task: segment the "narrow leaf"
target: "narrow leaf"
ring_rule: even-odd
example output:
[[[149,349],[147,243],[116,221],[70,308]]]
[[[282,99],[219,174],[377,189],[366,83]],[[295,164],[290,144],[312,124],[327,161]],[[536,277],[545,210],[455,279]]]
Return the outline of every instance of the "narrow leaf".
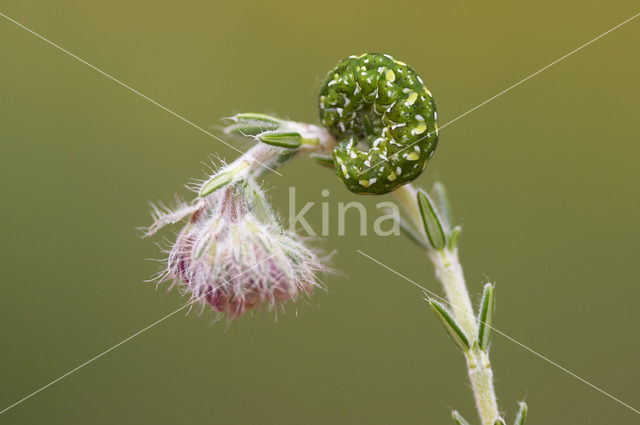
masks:
[[[479,347],[481,350],[486,352],[489,346],[492,329],[493,316],[494,312],[494,288],[491,283],[487,283],[484,287],[478,319],[478,337]]]
[[[232,134],[244,136],[255,136],[263,132],[268,131],[276,130],[280,128],[282,124],[282,121],[274,117],[262,114],[254,113],[242,113],[229,118],[236,122],[235,123],[225,127],[223,131],[227,134]]]
[[[302,141],[302,137],[299,133],[295,132],[267,131],[256,136],[258,140],[262,142],[270,145],[279,147],[284,148],[294,149],[300,147]]]
[[[446,188],[441,182],[434,183],[432,192],[438,207],[438,211],[440,211],[443,219],[446,223],[449,230],[453,224],[453,216]]]
[[[469,424],[457,411],[453,411],[452,413],[452,417],[456,425],[469,425]]]
[[[282,151],[275,161],[276,166],[279,167],[285,164],[295,157],[298,152],[294,150],[290,150],[288,151]]]
[[[429,299],[430,306],[436,314],[452,340],[461,350],[467,352],[470,348],[470,343],[468,338],[462,329],[457,323],[449,311],[439,302],[433,299]]]
[[[453,249],[457,248],[459,237],[462,230],[463,229],[459,226],[455,226],[451,232],[451,234],[447,243],[447,245],[449,249]]]
[[[519,405],[519,410],[517,416],[516,415],[515,425],[524,425],[527,413],[527,404],[524,402],[520,402]]]
[[[503,418],[499,417],[494,423],[494,425],[505,425],[505,422]]]
[[[221,173],[213,177],[203,185],[198,196],[202,197],[206,196],[212,193],[216,190],[228,184],[232,181],[233,177],[232,172],[221,172]]]
[[[442,250],[446,244],[446,238],[444,230],[445,229],[432,201],[426,192],[419,190],[417,197],[425,231],[432,247],[437,250]]]
[[[415,228],[404,218],[400,216],[399,221],[400,231],[412,241],[425,250],[430,248],[425,240],[423,235],[417,232]]]
[[[315,153],[310,155],[313,159],[321,165],[332,168],[335,168],[335,165],[333,157],[329,155],[324,155]]]
[[[239,113],[232,117],[234,121],[238,122],[262,124],[265,128],[268,127],[277,128],[281,125],[282,121],[275,117],[264,114],[256,113]]]
[[[266,128],[260,125],[256,124],[256,125],[248,123],[236,123],[224,127],[224,134],[230,134],[240,136],[255,136],[265,131],[273,129],[274,128]]]

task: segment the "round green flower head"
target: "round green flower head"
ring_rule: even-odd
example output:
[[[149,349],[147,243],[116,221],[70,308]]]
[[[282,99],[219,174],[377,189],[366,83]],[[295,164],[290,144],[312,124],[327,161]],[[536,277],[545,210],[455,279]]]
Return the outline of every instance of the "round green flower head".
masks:
[[[321,121],[338,142],[333,152],[334,163],[337,174],[351,192],[361,194],[384,194],[412,181],[420,175],[435,151],[438,137],[437,114],[433,97],[413,68],[385,54],[364,54],[359,56],[351,56],[338,64],[328,75],[320,91],[319,104]]]

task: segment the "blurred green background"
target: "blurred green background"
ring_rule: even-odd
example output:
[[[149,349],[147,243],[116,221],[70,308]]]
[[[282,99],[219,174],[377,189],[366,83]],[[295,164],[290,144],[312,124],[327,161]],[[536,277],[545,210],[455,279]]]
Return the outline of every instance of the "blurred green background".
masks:
[[[623,27],[443,130],[436,156],[418,183],[428,187],[437,178],[446,183],[462,226],[461,253],[469,285],[476,299],[486,279],[497,281],[497,328],[638,408],[640,376],[638,326],[639,157],[640,18]],[[3,274],[1,298],[0,410],[183,305],[178,293],[143,282],[157,270],[158,249],[151,240],[141,240],[135,226],[150,224],[148,202],[189,194],[182,184],[201,177],[210,153],[232,160],[237,153],[0,17],[2,60],[0,71],[0,173],[2,192],[0,256]],[[346,274],[327,277],[328,290],[288,308],[286,314],[259,313],[231,324],[212,324],[212,314],[178,314],[0,416],[0,424],[97,424],[448,424],[452,407],[477,423],[462,360],[415,287],[354,252],[359,248],[435,291],[440,291],[431,266],[421,251],[402,238],[358,237],[355,213],[345,238],[333,234],[316,242],[327,251],[338,250],[332,265]],[[386,52],[416,68],[435,96],[443,124],[639,11],[636,1],[442,2],[295,2],[41,1],[3,0],[1,11],[203,127],[220,124],[220,118],[242,111],[276,112],[293,119],[317,123],[316,96],[324,74],[345,56],[370,51]],[[519,399],[530,403],[530,424],[639,423],[636,414],[496,334],[491,348],[498,395],[511,423]],[[320,200],[320,189],[329,188],[332,215],[338,203],[355,199],[330,172],[303,159],[266,179],[275,205],[286,215],[288,186],[296,186],[298,204]],[[319,206],[306,215],[317,230],[321,225]],[[365,198],[375,216],[375,203],[386,198]]]

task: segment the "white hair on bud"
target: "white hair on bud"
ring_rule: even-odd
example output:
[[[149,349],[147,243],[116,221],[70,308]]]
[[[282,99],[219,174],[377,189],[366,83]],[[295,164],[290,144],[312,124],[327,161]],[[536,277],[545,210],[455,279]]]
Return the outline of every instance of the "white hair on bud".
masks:
[[[174,210],[163,205],[153,206],[154,223],[147,229],[146,235],[151,235],[161,228],[189,217],[188,221],[169,250],[165,270],[159,274],[159,281],[171,280],[193,299],[231,318],[240,316],[250,309],[264,306],[272,307],[310,292],[316,287],[320,287],[316,274],[326,270],[320,258],[293,233],[283,229],[262,190],[252,177],[229,184],[190,204],[179,202]]]

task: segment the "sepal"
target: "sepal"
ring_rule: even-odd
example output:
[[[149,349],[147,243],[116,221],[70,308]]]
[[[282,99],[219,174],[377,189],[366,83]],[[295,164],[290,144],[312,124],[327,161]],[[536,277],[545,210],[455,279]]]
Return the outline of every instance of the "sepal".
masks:
[[[226,170],[228,171],[223,171],[214,176],[203,184],[199,192],[199,196],[202,197],[209,195],[218,189],[232,182],[235,175],[231,170]]]

